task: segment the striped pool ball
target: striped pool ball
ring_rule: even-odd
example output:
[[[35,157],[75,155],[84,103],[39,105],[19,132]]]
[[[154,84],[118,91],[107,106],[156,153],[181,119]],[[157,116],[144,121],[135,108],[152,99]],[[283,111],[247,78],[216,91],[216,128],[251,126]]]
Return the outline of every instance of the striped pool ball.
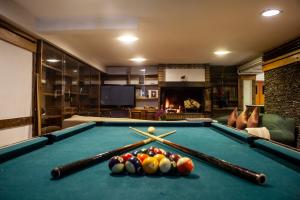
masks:
[[[194,170],[194,166],[193,162],[190,158],[186,157],[183,157],[179,159],[176,164],[177,164],[177,171],[178,171],[180,175],[184,175],[184,176],[188,175]]]
[[[109,161],[109,169],[110,169],[112,173],[122,173],[124,170],[124,159],[120,156],[116,156],[112,157]]]
[[[125,163],[125,167],[128,173],[133,174],[138,174],[142,173],[142,167],[141,163],[139,159],[135,157],[132,157],[128,159]]]

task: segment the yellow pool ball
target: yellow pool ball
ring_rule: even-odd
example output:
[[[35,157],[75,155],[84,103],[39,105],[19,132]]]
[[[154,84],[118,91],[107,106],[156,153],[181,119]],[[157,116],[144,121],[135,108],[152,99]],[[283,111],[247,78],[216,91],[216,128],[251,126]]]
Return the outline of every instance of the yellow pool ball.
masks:
[[[164,158],[166,157],[162,154],[157,154],[153,157],[156,158],[158,161],[159,162]]]
[[[148,128],[148,133],[152,134],[156,131],[155,127],[151,126],[149,127]]]
[[[157,172],[159,164],[157,159],[153,157],[149,157],[145,159],[142,164],[143,169],[146,174],[153,174]]]

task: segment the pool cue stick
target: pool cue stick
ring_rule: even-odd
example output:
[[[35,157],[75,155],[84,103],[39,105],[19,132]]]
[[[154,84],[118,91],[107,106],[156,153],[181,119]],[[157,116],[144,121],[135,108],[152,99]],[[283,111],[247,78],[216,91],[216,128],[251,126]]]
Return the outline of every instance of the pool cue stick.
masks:
[[[128,127],[131,129],[143,135],[147,136],[167,145],[179,150],[193,156],[205,161],[211,164],[229,172],[235,175],[253,182],[258,184],[262,184],[266,181],[266,176],[262,173],[258,173],[242,167],[230,163],[224,160],[220,160],[220,159],[214,157],[186,147],[180,145],[161,138],[155,136],[142,131],[132,127]]]
[[[113,156],[121,154],[128,151],[144,145],[149,143],[153,141],[155,141],[155,139],[149,138],[135,143],[124,146],[110,151],[98,154],[94,156],[76,161],[75,161],[71,163],[56,167],[52,169],[51,174],[53,178],[58,179],[75,172],[104,161],[112,157]],[[176,130],[162,134],[156,137],[160,138],[172,134],[176,132]]]

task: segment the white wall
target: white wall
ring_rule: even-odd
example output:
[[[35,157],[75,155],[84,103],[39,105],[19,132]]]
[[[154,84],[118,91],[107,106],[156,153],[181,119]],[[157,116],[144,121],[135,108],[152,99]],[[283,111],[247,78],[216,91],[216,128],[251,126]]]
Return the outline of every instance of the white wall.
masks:
[[[6,119],[32,116],[32,67],[33,63],[32,53],[28,51],[13,45],[4,41],[0,40],[0,119]],[[14,128],[10,129],[0,130],[0,146],[20,141],[31,137],[31,125],[29,126]]]
[[[198,82],[205,82],[205,68],[202,68],[198,69],[166,69],[165,74],[165,81],[170,82],[175,82],[182,81],[181,77],[184,76],[186,77],[185,81]]]
[[[244,109],[246,105],[252,105],[252,80],[243,80],[243,101]]]

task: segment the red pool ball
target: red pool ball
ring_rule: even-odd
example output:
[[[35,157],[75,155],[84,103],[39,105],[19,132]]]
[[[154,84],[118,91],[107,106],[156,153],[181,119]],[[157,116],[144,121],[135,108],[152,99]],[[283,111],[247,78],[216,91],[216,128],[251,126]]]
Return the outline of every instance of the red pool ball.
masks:
[[[178,171],[180,175],[184,175],[184,176],[188,175],[193,171],[194,167],[193,161],[189,158],[185,157],[180,158],[177,162],[177,171]]]
[[[123,154],[121,157],[123,158],[124,162],[125,163],[129,158],[133,157],[133,155],[129,153],[125,153],[127,154]]]
[[[155,154],[162,154],[162,151],[158,148],[154,148],[153,150]]]

